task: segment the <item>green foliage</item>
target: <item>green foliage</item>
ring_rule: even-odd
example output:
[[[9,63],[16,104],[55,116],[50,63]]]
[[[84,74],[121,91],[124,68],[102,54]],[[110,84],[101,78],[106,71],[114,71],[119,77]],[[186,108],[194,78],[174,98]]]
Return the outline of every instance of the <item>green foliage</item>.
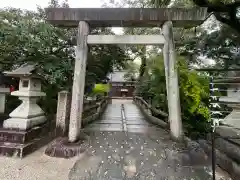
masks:
[[[110,92],[109,91],[110,85],[108,84],[95,84],[95,87],[93,89],[93,93],[96,94],[102,94]]]
[[[214,14],[215,18],[222,23],[229,26],[239,34],[240,32],[239,9],[240,5],[239,1],[235,0],[179,0],[175,1],[165,0],[148,0],[149,4],[155,7],[171,6],[184,7],[190,7],[195,6],[204,7],[208,9],[208,12]]]
[[[26,11],[18,9],[9,8],[7,9],[0,9],[0,71],[4,71],[13,69],[27,62],[29,62],[37,64],[37,73],[43,77],[43,90],[48,95],[40,101],[46,111],[50,113],[55,113],[56,107],[57,93],[62,89],[71,90],[73,78],[73,73],[75,57],[75,47],[69,42],[76,33],[77,29],[61,29],[53,26],[46,22],[44,18],[44,10],[38,7],[38,12]],[[92,84],[104,80],[109,73],[113,71],[113,66],[120,68],[125,67],[125,61],[129,59],[128,57],[122,49],[116,45],[108,46],[99,45],[99,46],[91,46],[88,56],[86,76],[86,85]],[[102,29],[92,29],[92,34],[96,34],[101,33],[108,34],[112,33],[110,29],[100,28]],[[56,0],[50,2],[50,7],[67,7],[66,2],[61,5]]]
[[[210,125],[208,123],[209,118],[208,103],[208,96],[209,92],[208,87],[208,80],[206,76],[200,75],[194,70],[189,70],[185,58],[178,56],[178,66],[180,77],[180,96],[181,100],[182,116],[184,124],[189,133],[197,131],[200,132],[205,132]],[[167,102],[164,66],[163,57],[159,56],[149,59],[148,69],[145,73],[143,78],[144,78],[139,90],[143,98],[148,101],[150,99],[153,106],[167,112]]]
[[[136,80],[137,77],[139,73],[138,73],[140,68],[138,64],[137,63],[133,61],[129,61],[126,65],[125,71],[126,69],[126,75],[125,73],[124,78],[128,81],[132,81]]]
[[[180,57],[178,60],[179,64],[180,84],[180,92],[181,104],[183,116],[183,119],[184,123],[189,127],[187,127],[190,132],[196,130],[201,132],[206,130],[207,127],[210,128],[210,126],[207,122],[209,121],[210,117],[208,105],[209,97],[209,85],[208,78],[205,76],[197,74],[197,72],[193,70],[189,70],[186,62],[184,58]]]

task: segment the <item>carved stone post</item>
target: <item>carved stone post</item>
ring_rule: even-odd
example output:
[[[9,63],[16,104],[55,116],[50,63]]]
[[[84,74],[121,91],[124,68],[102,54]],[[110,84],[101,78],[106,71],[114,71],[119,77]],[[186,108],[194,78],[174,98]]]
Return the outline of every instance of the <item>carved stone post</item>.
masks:
[[[180,140],[181,141],[183,137],[182,122],[181,115],[180,100],[179,91],[178,72],[176,58],[174,41],[173,36],[173,32],[172,30],[173,26],[171,21],[168,21],[164,23],[163,28],[163,34],[166,40],[164,50],[164,57],[166,77],[166,83],[168,92],[167,97],[168,95],[168,106],[169,114],[170,130],[172,138],[176,140]]]
[[[67,131],[68,133],[69,124],[70,106],[70,93],[67,91],[62,91],[58,93],[58,103],[57,108],[56,121],[57,135],[66,135]]]
[[[69,133],[69,135],[68,133],[70,143],[75,141],[78,140],[80,133],[82,115],[83,107],[84,90],[85,82],[86,64],[88,52],[87,39],[87,37],[89,33],[89,27],[87,23],[83,21],[80,21],[78,27],[77,43],[76,52],[76,56],[74,73],[74,77],[72,91],[71,114],[70,112],[70,116]]]

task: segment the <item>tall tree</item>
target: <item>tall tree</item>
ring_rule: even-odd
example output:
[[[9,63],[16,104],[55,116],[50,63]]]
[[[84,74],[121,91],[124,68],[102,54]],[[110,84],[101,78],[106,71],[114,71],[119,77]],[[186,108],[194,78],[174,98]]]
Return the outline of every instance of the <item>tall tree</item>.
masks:
[[[53,8],[57,8],[61,7],[59,3],[59,0],[50,0],[49,5],[49,7]]]
[[[239,13],[240,1],[236,0],[180,0],[182,1],[186,2],[184,3],[191,1],[196,5],[202,7],[206,7],[208,10],[208,12],[214,14],[217,20],[227,25],[232,28],[237,32],[240,33],[240,20]],[[150,3],[154,5],[155,7],[159,7],[163,5],[170,5],[171,1],[169,0],[150,0]],[[178,1],[174,1],[174,3],[178,3]]]
[[[131,81],[135,81],[137,78],[139,74],[139,64],[137,64],[137,63],[133,61],[129,61],[126,66],[126,68],[125,68],[127,72],[126,73],[124,77],[126,80]]]
[[[18,9],[9,8],[7,9],[0,9],[0,36],[1,34],[0,43],[0,70],[3,71],[10,70],[28,62],[34,63],[38,65],[38,73],[43,76],[45,80],[44,82],[43,89],[47,94],[46,100],[50,100],[50,96],[55,99],[59,89],[71,89],[72,86],[73,70],[75,58],[75,51],[74,46],[69,43],[69,41],[73,35],[74,31],[69,32],[68,30],[55,27],[47,23],[43,18],[45,16],[43,10],[39,8],[39,12],[26,11]],[[117,46],[92,46],[90,49],[87,67],[86,85],[100,81],[105,79],[109,72],[113,72],[113,64],[119,67],[124,66],[124,62],[129,59],[125,52]],[[91,33],[104,33],[102,32],[111,33],[108,29],[94,29]],[[46,108],[48,110],[56,108],[47,108],[47,107],[52,106],[50,103],[46,103]]]
[[[71,86],[73,65],[74,61],[74,47],[69,42],[74,32],[69,33],[68,30],[56,28],[42,20],[42,13],[20,10],[18,9],[2,9],[0,12],[3,19],[0,23],[1,28],[0,33],[2,37],[0,41],[0,53],[1,51],[0,64],[2,65],[2,69],[9,69],[27,62],[36,62],[39,66],[39,71],[40,69],[49,82],[56,83],[60,86]],[[128,59],[128,58],[123,50],[117,46],[93,46],[90,51],[87,67],[87,79],[93,81],[100,81],[105,79],[106,75],[113,70],[113,65],[120,67],[124,66],[124,61]],[[108,29],[93,29],[91,33],[113,33]],[[94,80],[92,78],[94,73]]]

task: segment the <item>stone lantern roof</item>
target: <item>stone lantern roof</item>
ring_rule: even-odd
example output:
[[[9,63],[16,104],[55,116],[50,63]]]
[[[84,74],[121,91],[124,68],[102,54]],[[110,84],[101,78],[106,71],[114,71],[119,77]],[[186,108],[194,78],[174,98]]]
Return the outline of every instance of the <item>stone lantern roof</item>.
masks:
[[[24,64],[18,68],[12,71],[7,71],[3,73],[7,76],[16,77],[26,77],[41,78],[38,74],[37,76],[36,69],[36,64],[32,64],[26,63]]]

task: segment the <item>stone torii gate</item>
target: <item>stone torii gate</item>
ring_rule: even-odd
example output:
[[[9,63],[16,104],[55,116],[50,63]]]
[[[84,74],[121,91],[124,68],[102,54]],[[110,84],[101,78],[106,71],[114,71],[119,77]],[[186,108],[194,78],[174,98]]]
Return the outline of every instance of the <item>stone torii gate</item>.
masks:
[[[160,8],[156,9],[150,8],[46,8],[47,21],[55,26],[64,27],[68,27],[78,28],[75,65],[73,86],[69,129],[69,141],[74,142],[79,139],[83,106],[83,100],[85,80],[86,66],[88,50],[88,45],[96,44],[128,44],[135,45],[139,44],[146,45],[164,45],[163,50],[165,69],[166,81],[170,128],[172,138],[176,140],[181,140],[183,135],[179,92],[178,72],[176,68],[176,56],[172,30],[173,26],[180,27],[192,27],[201,24],[205,19],[207,15],[207,8],[201,8],[186,9],[176,8],[172,9],[168,8]],[[158,35],[89,35],[89,27],[93,28],[98,27],[162,27],[162,34],[160,31]]]

